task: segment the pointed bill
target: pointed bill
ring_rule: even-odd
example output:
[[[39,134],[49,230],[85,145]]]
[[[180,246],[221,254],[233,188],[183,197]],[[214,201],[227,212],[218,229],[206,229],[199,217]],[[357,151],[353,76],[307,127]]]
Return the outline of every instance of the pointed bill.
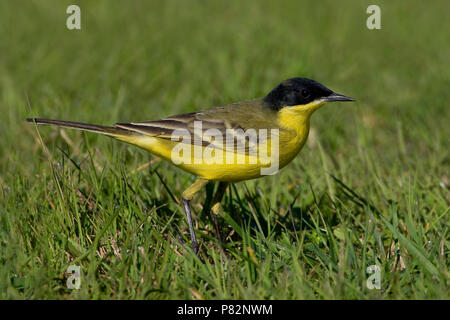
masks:
[[[355,101],[355,99],[350,97],[335,93],[333,93],[328,96],[323,98],[324,100],[328,102],[337,101]]]

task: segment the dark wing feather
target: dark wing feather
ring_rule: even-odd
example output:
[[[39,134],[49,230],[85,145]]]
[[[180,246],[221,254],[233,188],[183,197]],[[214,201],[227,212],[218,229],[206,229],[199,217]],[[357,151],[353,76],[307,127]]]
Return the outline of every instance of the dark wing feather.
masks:
[[[116,123],[116,127],[164,139],[171,140],[174,130],[186,130],[194,137],[194,125],[196,121],[201,121],[202,127],[202,133],[209,129],[215,129],[221,132],[224,142],[227,129],[236,130],[235,139],[245,139],[245,143],[239,146],[245,145],[245,152],[249,151],[249,136],[240,134],[245,130],[252,129],[258,130],[263,128],[267,129],[278,128],[273,111],[263,105],[261,99],[248,101],[218,107],[207,110],[177,115],[159,120],[141,122],[121,123]],[[211,145],[211,142],[200,139],[191,139],[191,143],[206,146]],[[215,147],[224,149],[222,144],[215,145]]]

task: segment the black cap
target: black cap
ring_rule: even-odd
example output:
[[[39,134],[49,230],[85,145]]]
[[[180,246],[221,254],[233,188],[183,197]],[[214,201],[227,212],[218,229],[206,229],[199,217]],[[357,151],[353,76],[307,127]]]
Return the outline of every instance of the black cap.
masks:
[[[305,78],[293,78],[284,81],[272,90],[263,100],[272,108],[278,110],[286,106],[303,105],[322,98],[325,101],[354,101],[355,99],[338,94],[319,83],[313,80]]]

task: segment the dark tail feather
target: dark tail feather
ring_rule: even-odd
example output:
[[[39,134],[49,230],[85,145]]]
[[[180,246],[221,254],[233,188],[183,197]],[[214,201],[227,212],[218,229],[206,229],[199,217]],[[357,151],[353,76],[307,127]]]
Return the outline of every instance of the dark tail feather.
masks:
[[[124,136],[135,135],[137,134],[128,130],[116,127],[111,127],[99,125],[90,124],[78,122],[67,121],[46,119],[36,118],[28,118],[27,121],[40,125],[53,125],[67,128],[71,128],[81,130],[104,134],[111,136]]]

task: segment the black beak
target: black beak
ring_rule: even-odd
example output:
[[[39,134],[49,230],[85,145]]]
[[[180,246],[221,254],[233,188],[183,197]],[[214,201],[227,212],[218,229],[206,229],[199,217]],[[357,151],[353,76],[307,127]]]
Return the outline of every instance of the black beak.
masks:
[[[345,96],[340,94],[334,93],[333,93],[328,96],[323,98],[324,100],[328,102],[335,101],[355,101],[355,99],[350,97]]]

